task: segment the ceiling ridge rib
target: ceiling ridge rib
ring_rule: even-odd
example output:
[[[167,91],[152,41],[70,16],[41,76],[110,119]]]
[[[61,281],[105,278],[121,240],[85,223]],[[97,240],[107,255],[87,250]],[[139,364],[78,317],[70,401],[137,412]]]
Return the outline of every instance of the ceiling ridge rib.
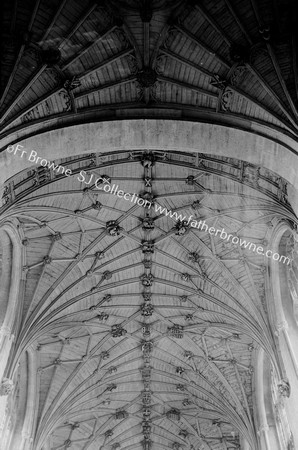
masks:
[[[287,116],[292,125],[286,122],[273,111],[240,89],[227,82],[227,87],[233,91],[237,93],[265,111],[288,128],[297,133],[298,124],[288,113]],[[206,71],[206,69],[202,69],[202,67],[171,51],[166,49],[161,49],[160,52],[170,57],[183,64],[193,68],[204,74],[209,76],[211,78],[213,77],[213,73]]]
[[[298,116],[298,111],[288,90],[282,75],[281,70],[278,63],[274,53],[270,42],[270,37],[269,40],[266,39],[265,43],[272,62],[277,75],[279,80],[279,82],[286,97],[292,111],[296,117],[296,121]],[[261,17],[259,13],[258,6],[255,0],[250,0],[251,5],[252,5],[255,16],[258,23],[259,30],[262,30],[264,27],[264,22]]]
[[[264,80],[260,77],[259,81],[260,81],[265,89],[269,92],[278,103],[281,108],[282,105],[282,109],[292,124],[296,129],[297,133],[297,117],[298,113],[296,108],[291,97],[288,92],[286,86],[284,88],[284,81],[282,80],[283,84],[281,84],[283,89],[285,93],[291,109],[296,117],[296,120],[290,115],[288,111],[284,109],[281,102],[277,99],[275,95],[271,89]],[[206,19],[221,36],[228,46],[231,47],[233,43],[231,39],[227,37],[224,31],[209,14],[204,6],[195,4],[194,8],[199,10]],[[261,20],[259,15],[257,12],[257,6],[254,0],[250,0],[253,6],[260,28],[262,28]],[[246,64],[257,76],[259,78],[257,71],[253,68],[251,64],[247,63]],[[269,51],[272,50],[270,44],[266,42]],[[233,86],[229,86],[229,88],[233,89]],[[275,58],[274,53],[273,56]],[[249,99],[249,95],[247,98]],[[251,97],[251,101],[253,101]],[[264,108],[264,106],[263,109],[268,110]]]

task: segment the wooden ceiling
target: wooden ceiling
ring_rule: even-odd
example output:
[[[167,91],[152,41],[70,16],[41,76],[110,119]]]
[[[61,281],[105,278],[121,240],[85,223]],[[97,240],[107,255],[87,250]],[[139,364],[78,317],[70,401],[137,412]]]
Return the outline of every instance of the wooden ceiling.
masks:
[[[297,7],[295,0],[160,0],[87,1],[63,0],[4,1],[1,31],[2,59],[0,113],[0,137],[17,132],[19,137],[37,133],[43,130],[89,121],[131,117],[165,117],[207,121],[250,129],[258,126],[259,132],[264,134],[269,128],[297,137],[298,122],[297,101],[297,39],[296,35]]]
[[[24,250],[23,287],[19,300],[23,306],[21,324],[10,360],[10,370],[16,367],[19,356],[29,345],[36,350],[38,396],[32,409],[36,413],[37,423],[34,448],[87,450],[112,449],[132,450],[181,449],[233,450],[240,448],[240,436],[246,437],[253,449],[258,449],[253,398],[256,351],[261,345],[274,360],[276,352],[268,320],[265,293],[267,262],[261,255],[194,228],[181,228],[182,224],[171,218],[97,189],[94,180],[104,175],[125,192],[152,195],[155,203],[196,219],[267,248],[276,219],[294,217],[279,179],[271,172],[233,159],[173,152],[125,152],[94,154],[62,160],[62,164],[73,170],[70,178],[42,167],[27,169],[10,179],[4,196],[5,204],[1,209],[1,221],[11,220],[20,230]],[[86,185],[78,174],[82,170],[87,171],[86,182],[94,175],[92,183]]]

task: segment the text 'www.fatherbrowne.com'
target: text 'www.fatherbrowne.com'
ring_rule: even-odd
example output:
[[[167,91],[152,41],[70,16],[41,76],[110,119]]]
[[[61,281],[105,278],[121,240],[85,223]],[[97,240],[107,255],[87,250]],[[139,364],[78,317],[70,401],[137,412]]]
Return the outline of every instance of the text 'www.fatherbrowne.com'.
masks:
[[[264,255],[268,258],[281,262],[289,264],[292,260],[290,258],[279,254],[280,253],[275,253],[271,250],[266,250],[266,253],[263,247],[255,244],[249,241],[247,241],[232,234],[228,234],[224,229],[216,229],[213,227],[209,227],[205,222],[205,220],[194,220],[191,214],[187,220],[187,217],[177,213],[170,210],[155,203],[155,213],[163,214],[192,227],[207,232],[211,235],[218,236],[222,239],[232,243],[236,245],[240,245],[240,247],[254,251],[260,255]]]
[[[96,178],[95,174],[91,174],[83,170],[81,170],[77,178],[79,182],[89,185],[93,184],[96,189],[105,191],[107,193],[112,194],[138,205],[150,209],[154,204],[155,212],[159,214],[163,214],[168,217],[191,227],[207,232],[211,235],[218,236],[222,239],[246,249],[252,250],[260,255],[264,255],[268,258],[284,263],[290,264],[291,258],[273,252],[272,250],[266,250],[262,247],[233,235],[226,232],[224,228],[216,230],[214,227],[210,227],[202,220],[198,221],[194,220],[192,214],[188,217],[163,207],[152,201],[154,197],[149,193],[140,197],[136,194],[126,193],[114,184],[111,187],[110,177],[104,175]],[[25,155],[28,160],[44,167],[47,167],[58,174],[63,174],[67,176],[73,175],[72,170],[60,165],[47,160],[38,156],[36,151],[32,150],[28,156],[27,151],[23,150],[23,146],[19,144],[15,147],[12,145],[7,147],[6,152],[16,155],[19,150],[21,159]]]

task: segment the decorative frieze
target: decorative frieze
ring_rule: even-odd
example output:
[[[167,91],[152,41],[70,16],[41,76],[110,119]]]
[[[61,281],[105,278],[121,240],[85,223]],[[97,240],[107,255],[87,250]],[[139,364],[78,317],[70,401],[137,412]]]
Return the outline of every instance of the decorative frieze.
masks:
[[[149,253],[154,253],[154,245],[153,241],[143,241],[142,244],[142,252],[146,254]]]
[[[1,382],[0,389],[0,396],[7,396],[12,392],[14,388],[14,384],[12,380],[8,378],[3,378]]]
[[[145,187],[152,187],[152,178],[147,176],[147,177],[144,178]]]
[[[106,223],[106,227],[107,231],[110,236],[118,236],[120,233],[121,228],[120,227],[116,222],[116,221],[111,220]]]
[[[152,294],[150,293],[142,293],[143,298],[145,302],[147,302],[151,301]]]
[[[152,444],[151,440],[143,440],[142,442],[143,450],[151,450]]]
[[[78,77],[74,76],[70,79],[65,80],[64,84],[63,85],[64,89],[66,89],[66,91],[70,92],[77,88],[81,86],[81,82]]]
[[[154,306],[150,303],[143,303],[145,304],[141,305],[141,314],[144,316],[152,316],[152,315],[154,311]]]
[[[144,427],[143,425],[143,435],[145,440],[148,441],[150,440],[151,432],[151,427],[149,425],[145,425]]]
[[[218,74],[214,74],[211,80],[210,79],[210,84],[214,87],[221,91],[223,91],[226,87],[228,83],[227,80],[221,78]]]
[[[145,191],[139,194],[139,198],[144,200],[146,202],[143,205],[144,208],[150,209],[150,208],[154,203],[155,198],[153,194],[151,192]]]
[[[58,232],[57,232],[51,236],[52,241],[55,242],[60,241],[62,238],[62,233]]]
[[[145,358],[150,358],[150,356],[153,350],[153,343],[150,341],[144,341],[141,348]]]
[[[196,252],[190,252],[188,255],[188,259],[193,262],[196,263],[198,263],[200,259],[200,257],[198,253]]]
[[[6,205],[12,202],[13,200],[13,191],[11,185],[5,185],[4,188],[2,196],[3,201],[2,204],[5,205]]]
[[[51,172],[49,168],[47,167],[42,167],[42,166],[35,169],[34,168],[34,173],[35,173],[33,178],[34,182],[35,185],[39,185],[48,181],[51,179]]]
[[[116,410],[115,418],[118,420],[126,419],[129,415],[127,411],[123,410],[118,410],[117,412]]]
[[[174,442],[172,446],[172,449],[175,450],[183,450],[183,448],[178,442]]]
[[[176,390],[179,392],[184,392],[185,390],[185,389],[184,385],[180,384],[179,383],[176,387]]]
[[[242,64],[238,64],[234,69],[230,77],[230,81],[231,85],[236,86],[238,86],[242,81],[244,77],[247,72],[247,68],[246,65]]]
[[[194,354],[190,351],[185,351],[184,355],[187,360],[189,360],[193,358],[194,356]]]
[[[221,99],[221,107],[223,111],[227,111],[230,110],[233,98],[234,93],[231,89],[227,88],[222,92]]]
[[[106,280],[110,279],[112,277],[112,273],[108,271],[105,271],[102,276],[103,279]]]
[[[190,274],[186,273],[182,273],[181,275],[181,279],[184,281],[189,281],[191,277]]]
[[[188,228],[187,222],[185,221],[178,221],[175,226],[176,232],[175,230],[175,235],[181,236],[185,234],[187,232]]]
[[[149,324],[143,324],[142,329],[142,333],[144,337],[150,337],[151,333],[151,328]]]
[[[194,185],[195,181],[195,177],[194,175],[191,175],[187,176],[187,177],[185,181],[187,185]]]
[[[121,325],[113,325],[112,328],[111,332],[113,337],[120,337],[124,336],[127,332],[128,331],[121,327]]]
[[[98,211],[102,208],[102,204],[98,201],[97,201],[91,205],[91,208]]]
[[[287,188],[288,184],[287,183],[282,177],[278,177],[277,179],[278,189],[277,193],[278,199],[282,202],[286,204],[288,204],[288,195]]]
[[[172,337],[180,339],[183,338],[184,332],[183,330],[183,326],[181,326],[176,324],[172,327],[168,327],[168,335]]]
[[[101,322],[106,322],[108,320],[109,316],[109,314],[105,313],[101,312],[103,313],[101,313],[97,315],[97,319]]]
[[[144,153],[141,158],[141,164],[142,164],[144,168],[148,168],[152,167],[155,163],[156,159],[154,154],[152,153]]]
[[[46,265],[51,264],[52,260],[52,258],[48,255],[43,258],[43,263]]]
[[[144,405],[150,405],[151,403],[151,392],[149,391],[143,391],[142,396],[142,401]]]
[[[153,280],[154,278],[152,274],[150,273],[148,274],[143,274],[141,277],[141,279],[143,286],[152,286]]]
[[[192,207],[194,210],[198,210],[201,206],[201,201],[197,200],[192,203]]]
[[[193,319],[193,315],[192,314],[188,314],[185,316],[185,320],[188,321],[192,321]]]
[[[148,216],[146,216],[142,221],[142,228],[148,230],[154,229],[154,222],[153,218],[152,218]]]
[[[151,367],[146,367],[141,370],[142,376],[143,381],[146,382],[150,382],[151,380],[151,369],[152,371]]]
[[[110,355],[108,351],[103,351],[101,354],[102,359],[104,360],[109,359]]]
[[[144,267],[147,269],[151,269],[152,265],[152,261],[149,259],[144,259],[143,262]]]
[[[180,412],[176,409],[173,409],[169,410],[166,414],[167,418],[171,420],[180,421]]]
[[[180,430],[178,434],[178,435],[184,439],[186,439],[188,436],[188,432],[185,430]]]
[[[112,392],[117,389],[117,385],[115,384],[111,384],[107,386],[107,391]]]
[[[248,163],[244,162],[243,164],[242,175],[242,181],[254,184],[254,185],[258,186],[259,174],[259,167],[254,166]]]
[[[283,397],[290,397],[291,390],[290,387],[289,381],[285,379],[281,379],[277,386],[278,388],[278,393]]]

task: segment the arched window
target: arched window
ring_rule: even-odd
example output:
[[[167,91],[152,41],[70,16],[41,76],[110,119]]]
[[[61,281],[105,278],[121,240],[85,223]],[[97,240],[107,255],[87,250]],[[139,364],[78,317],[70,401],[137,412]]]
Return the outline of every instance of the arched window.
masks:
[[[262,397],[267,420],[266,425],[271,421],[271,427],[267,428],[272,440],[273,430],[277,440],[274,444],[270,443],[271,448],[291,450],[295,448],[294,442],[298,443],[298,432],[297,428],[298,414],[297,400],[298,396],[298,366],[297,362],[298,356],[298,309],[298,266],[297,241],[289,223],[283,221],[276,224],[273,230],[270,246],[272,251],[290,257],[290,262],[285,262],[269,260],[268,275],[267,303],[270,323],[275,340],[280,368],[279,374],[272,365],[267,373],[266,380],[262,380],[265,386],[266,381],[270,387],[270,394]]]
[[[5,376],[5,371],[14,336],[14,329],[21,305],[19,301],[19,288],[21,277],[21,244],[17,229],[12,222],[5,222],[0,228],[0,309],[0,436],[7,438],[11,424],[11,417],[7,414],[13,393],[14,387],[14,381]]]

